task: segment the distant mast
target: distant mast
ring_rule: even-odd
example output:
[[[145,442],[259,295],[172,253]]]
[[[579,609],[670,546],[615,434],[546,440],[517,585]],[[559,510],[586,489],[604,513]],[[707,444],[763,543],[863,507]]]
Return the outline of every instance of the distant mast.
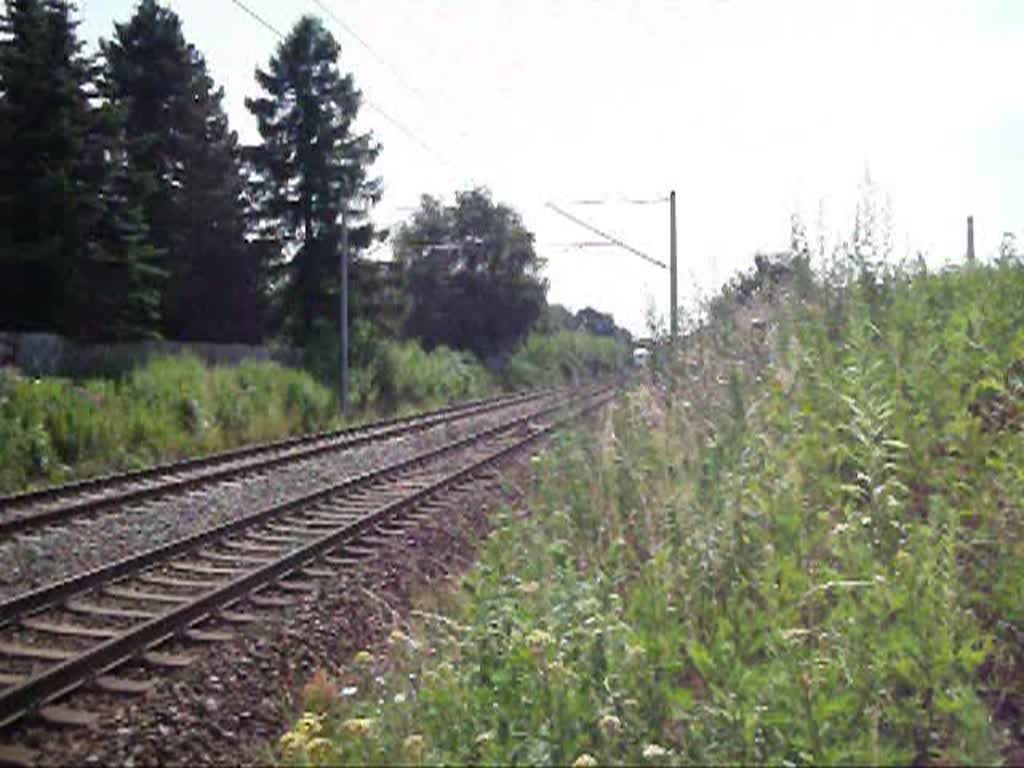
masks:
[[[967,216],[967,261],[972,263],[975,259],[974,234],[974,223],[973,216]]]

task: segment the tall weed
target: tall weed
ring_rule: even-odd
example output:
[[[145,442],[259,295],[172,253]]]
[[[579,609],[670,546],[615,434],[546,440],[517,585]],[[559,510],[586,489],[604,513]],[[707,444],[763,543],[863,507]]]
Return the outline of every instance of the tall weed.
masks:
[[[446,616],[420,614],[369,675],[353,668],[341,682],[360,689],[318,723],[317,742],[290,732],[278,755],[290,762],[387,764],[402,761],[473,763],[767,763],[992,764],[1020,733],[1022,648],[1024,424],[1024,270],[1012,262],[940,272],[887,270],[871,280],[856,279],[829,295],[843,306],[839,323],[825,322],[820,287],[804,285],[798,297],[779,286],[774,303],[721,304],[663,369],[672,387],[638,389],[624,396],[597,434],[563,435],[536,464],[540,481],[526,515],[502,512],[478,563]]]
[[[206,367],[194,357],[160,358],[116,381],[96,379],[78,383],[63,379],[30,380],[10,372],[0,373],[0,491],[11,492],[30,484],[60,481],[103,471],[136,468],[150,463],[323,428],[337,421],[334,396],[307,374],[269,363],[251,362],[229,368]]]

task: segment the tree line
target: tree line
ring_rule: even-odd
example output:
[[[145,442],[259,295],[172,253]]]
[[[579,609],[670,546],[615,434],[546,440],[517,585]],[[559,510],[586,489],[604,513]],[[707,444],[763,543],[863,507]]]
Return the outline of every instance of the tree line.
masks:
[[[77,32],[76,6],[68,0],[7,0],[0,22],[0,330],[55,331],[86,342],[164,337],[180,340],[255,342],[272,337],[305,348],[332,337],[337,320],[339,255],[345,239],[352,261],[350,293],[358,356],[368,354],[374,337],[398,335],[472,351],[483,359],[504,357],[548,312],[542,266],[530,233],[514,210],[492,200],[486,188],[463,191],[448,206],[429,196],[395,238],[395,261],[387,266],[361,256],[389,233],[377,231],[369,215],[383,188],[371,169],[382,148],[373,135],[353,129],[363,98],[352,77],[340,69],[340,45],[317,17],[302,16],[254,77],[260,93],[245,102],[256,121],[260,142],[243,147],[224,112],[224,91],[213,81],[202,53],[185,38],[179,16],[155,0],[142,0],[94,54],[87,54]]]

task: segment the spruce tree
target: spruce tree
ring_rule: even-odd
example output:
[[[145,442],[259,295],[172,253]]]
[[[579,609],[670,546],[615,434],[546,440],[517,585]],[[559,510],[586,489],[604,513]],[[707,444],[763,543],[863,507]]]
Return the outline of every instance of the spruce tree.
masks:
[[[113,105],[107,104],[96,110],[94,126],[83,157],[83,170],[93,194],[85,211],[89,233],[70,281],[69,309],[75,317],[77,337],[92,341],[122,341],[160,337],[161,318],[160,305],[161,289],[168,275],[160,266],[161,252],[151,241],[143,210],[143,202],[152,191],[153,177],[134,166],[127,149],[123,115]]]
[[[59,331],[74,337],[121,338],[127,333],[152,334],[157,317],[152,313],[125,310],[156,291],[161,275],[151,269],[152,250],[146,245],[145,223],[133,219],[139,189],[145,185],[145,178],[117,164],[121,137],[116,114],[96,102],[94,62],[82,54],[72,3],[61,0],[9,0],[0,23],[0,229],[0,326],[13,329]],[[94,307],[102,300],[108,310],[97,317]],[[126,327],[120,320],[127,314],[136,318]],[[124,284],[136,285],[128,294],[120,289]]]
[[[114,39],[100,42],[105,62],[103,93],[124,112],[131,161],[138,169],[151,174],[156,182],[143,207],[154,243],[164,251],[163,266],[170,275],[162,297],[165,334],[178,339],[222,341],[254,341],[260,336],[257,312],[258,273],[255,251],[246,244],[240,154],[236,134],[231,131],[223,107],[223,92],[210,78],[203,55],[185,40],[178,15],[153,0],[141,0],[129,22],[116,25]]]
[[[65,278],[75,266],[74,249],[80,233],[75,210],[82,190],[79,162],[89,128],[89,108],[85,88],[91,77],[70,23],[61,28],[64,13],[42,0],[9,0],[0,27],[0,80],[3,84],[3,98],[0,104],[0,282],[0,325],[13,329],[54,331],[67,324],[64,308]]]
[[[248,150],[252,212],[262,243],[272,253],[270,278],[275,287],[277,318],[284,333],[297,344],[307,345],[324,329],[331,329],[337,316],[338,270],[342,212],[346,210],[350,254],[368,246],[374,235],[364,208],[380,199],[380,182],[366,176],[380,149],[369,134],[356,134],[351,130],[362,99],[350,74],[342,76],[338,68],[340,46],[317,18],[308,16],[300,19],[270,61],[267,70],[256,70],[256,80],[266,95],[245,102],[257,119],[262,144]]]

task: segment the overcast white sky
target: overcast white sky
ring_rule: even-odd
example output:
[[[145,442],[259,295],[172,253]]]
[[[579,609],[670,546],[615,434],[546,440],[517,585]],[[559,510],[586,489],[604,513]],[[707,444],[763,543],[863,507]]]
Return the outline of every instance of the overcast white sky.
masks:
[[[897,255],[923,248],[936,262],[963,257],[965,216],[974,213],[979,254],[994,253],[1002,231],[1024,231],[1024,101],[1020,89],[1021,52],[1024,48],[1024,1],[1010,0],[322,0],[373,49],[371,53],[325,15],[314,0],[243,0],[266,20],[284,32],[304,13],[320,14],[342,44],[342,63],[367,97],[414,132],[446,160],[442,161],[367,107],[359,122],[384,144],[375,171],[385,179],[385,197],[374,217],[382,227],[406,218],[422,193],[450,197],[455,189],[481,183],[521,212],[548,264],[549,300],[612,311],[620,324],[641,333],[649,300],[664,314],[668,305],[668,274],[617,248],[567,250],[559,244],[597,239],[544,207],[550,200],[661,260],[668,260],[668,205],[572,205],[574,200],[660,197],[678,191],[680,295],[685,302],[751,264],[754,252],[781,249],[788,243],[790,213],[799,209],[813,230],[823,199],[827,232],[849,233],[865,165],[893,203]],[[168,0],[226,92],[228,114],[245,142],[258,139],[243,98],[257,94],[252,70],[267,63],[278,40],[229,0]],[[79,0],[83,38],[110,37],[113,21],[128,19],[135,0]]]

